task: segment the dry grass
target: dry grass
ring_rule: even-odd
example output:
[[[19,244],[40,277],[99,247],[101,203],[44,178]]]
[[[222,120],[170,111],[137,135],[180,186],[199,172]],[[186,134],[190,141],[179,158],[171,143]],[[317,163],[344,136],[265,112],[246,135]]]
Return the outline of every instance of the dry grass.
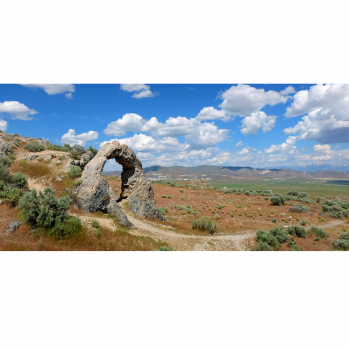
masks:
[[[65,196],[68,194],[67,191],[67,190],[75,185],[75,181],[66,175],[62,180],[62,181],[53,180],[52,183],[52,187],[55,191],[55,195],[59,197]]]
[[[15,161],[11,166],[11,172],[15,173],[18,172],[22,172],[22,173],[31,177],[35,177],[35,178],[47,176],[52,174],[52,169],[46,163],[42,162],[28,162],[25,160],[21,160],[19,161]]]
[[[118,225],[115,229],[111,230],[101,226],[98,229],[102,232],[102,236],[99,238],[95,236],[96,229],[84,227],[83,232],[76,237],[59,240],[41,232],[33,234],[29,226],[22,224],[18,230],[8,234],[7,229],[10,222],[14,220],[21,220],[20,212],[16,209],[4,204],[0,206],[0,251],[150,251],[157,249],[161,246],[169,246],[166,243],[146,237],[135,236],[129,233],[127,229]],[[69,213],[80,213],[79,209],[72,207]]]

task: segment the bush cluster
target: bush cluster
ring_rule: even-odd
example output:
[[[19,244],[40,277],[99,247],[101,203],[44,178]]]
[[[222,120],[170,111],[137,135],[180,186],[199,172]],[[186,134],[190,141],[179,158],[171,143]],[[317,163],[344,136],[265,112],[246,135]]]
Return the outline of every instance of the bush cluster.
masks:
[[[193,221],[192,224],[193,229],[197,229],[206,231],[212,234],[214,233],[217,228],[217,224],[213,222],[211,218],[205,217],[203,217]]]
[[[273,194],[273,195],[270,200],[271,200],[271,204],[274,205],[280,206],[281,204],[284,205],[285,205],[286,200],[284,196],[279,194],[275,194],[277,193]]]
[[[276,226],[269,230],[269,232],[262,230],[258,230],[256,236],[256,241],[258,244],[251,250],[256,251],[265,251],[278,250],[280,249],[280,245],[289,241],[288,247],[293,247],[297,246],[293,240],[295,236],[305,238],[306,234],[305,229],[302,227],[295,226],[289,227],[285,230],[282,228]]]
[[[27,143],[24,147],[24,149],[28,149],[31,152],[40,152],[46,149],[45,148],[43,145],[33,142],[29,143]]]
[[[291,226],[287,228],[288,235],[289,234],[293,236],[297,236],[302,238],[306,238],[306,231],[303,227],[297,226]]]
[[[294,204],[290,207],[290,211],[294,212],[303,213],[309,212],[309,207],[301,204]]]
[[[13,175],[10,172],[8,168],[11,163],[11,159],[6,156],[2,156],[0,159],[0,198],[4,201],[8,203],[13,206],[17,205],[21,196],[28,190],[27,178],[20,172]]]
[[[348,251],[349,249],[349,233],[343,233],[345,234],[341,234],[338,240],[333,240],[332,243],[333,249],[339,251]]]
[[[28,192],[19,200],[19,208],[26,223],[35,229],[40,228],[47,233],[58,238],[72,236],[82,232],[82,227],[80,219],[76,217],[69,216],[67,212],[72,201],[68,196],[57,198],[54,195],[54,190],[45,187],[44,192],[37,193],[35,189],[30,192]]]
[[[82,175],[82,171],[80,167],[78,166],[76,166],[72,165],[72,167],[71,165],[68,173],[70,178],[74,178],[73,179],[81,176]]]
[[[343,216],[348,217],[349,202],[347,202],[336,200],[327,200],[322,203],[321,204],[322,210],[321,214],[327,214],[332,217],[337,218],[342,220]]]
[[[64,144],[64,146],[58,145],[49,145],[46,147],[48,150],[59,151],[66,152],[70,152],[74,149],[68,144]]]
[[[320,228],[313,226],[310,231],[312,233],[321,238],[326,238],[330,235],[328,235]]]

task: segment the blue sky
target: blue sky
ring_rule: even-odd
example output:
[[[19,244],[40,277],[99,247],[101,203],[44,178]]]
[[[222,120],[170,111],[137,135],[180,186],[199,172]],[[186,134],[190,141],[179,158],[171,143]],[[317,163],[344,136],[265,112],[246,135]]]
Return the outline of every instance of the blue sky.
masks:
[[[223,165],[246,165],[260,167],[318,164],[349,165],[349,85],[322,84],[318,85],[242,84],[185,84],[181,85],[173,84],[64,84],[34,84],[30,85],[0,85],[0,130],[25,136],[41,137],[58,144],[64,143],[90,145],[98,148],[106,142],[115,139],[130,146],[138,155],[145,166],[158,164],[163,166],[176,165],[193,166],[202,164]],[[107,169],[119,169],[116,164],[108,162]]]

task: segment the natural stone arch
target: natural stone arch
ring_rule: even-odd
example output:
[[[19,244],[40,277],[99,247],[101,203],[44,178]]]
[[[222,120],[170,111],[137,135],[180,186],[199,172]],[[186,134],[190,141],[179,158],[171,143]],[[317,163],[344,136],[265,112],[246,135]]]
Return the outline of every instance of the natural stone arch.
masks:
[[[165,220],[164,216],[156,205],[153,189],[151,183],[145,176],[142,168],[142,164],[133,151],[126,145],[122,145],[115,140],[113,143],[107,143],[86,166],[82,175],[82,182],[77,195],[79,204],[86,212],[103,211],[107,212],[116,216],[121,224],[128,226],[132,226],[124,212],[123,212],[117,203],[126,200],[129,204],[130,211],[141,217],[153,217],[161,220]],[[122,183],[121,188],[121,193],[119,199],[114,195],[106,180],[102,176],[103,169],[106,161],[114,159],[123,166],[123,170],[121,176]]]

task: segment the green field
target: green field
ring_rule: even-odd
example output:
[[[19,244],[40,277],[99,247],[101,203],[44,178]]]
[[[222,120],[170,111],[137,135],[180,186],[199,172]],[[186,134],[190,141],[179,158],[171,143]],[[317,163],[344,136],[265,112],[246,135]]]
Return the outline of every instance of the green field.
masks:
[[[328,183],[328,181],[310,180],[297,180],[287,180],[283,181],[277,180],[254,180],[220,181],[209,181],[210,185],[231,188],[243,188],[255,190],[271,190],[275,193],[285,194],[287,192],[291,190],[307,192],[310,196],[338,196],[340,195],[349,196],[349,186],[343,182],[342,186],[338,180],[336,183]]]

